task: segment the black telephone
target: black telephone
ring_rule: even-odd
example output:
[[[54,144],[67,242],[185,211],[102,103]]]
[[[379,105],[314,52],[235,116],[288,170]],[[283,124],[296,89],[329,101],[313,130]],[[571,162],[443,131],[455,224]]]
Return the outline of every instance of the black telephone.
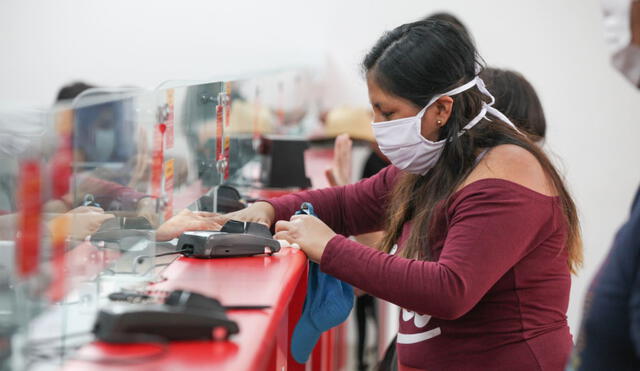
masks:
[[[98,339],[106,342],[117,343],[130,342],[135,335],[142,335],[153,336],[163,340],[227,340],[230,335],[236,334],[240,331],[237,323],[227,317],[225,309],[218,300],[196,293],[179,290],[175,290],[168,295],[163,304],[128,304],[122,303],[114,304],[100,311],[93,328],[93,332]]]

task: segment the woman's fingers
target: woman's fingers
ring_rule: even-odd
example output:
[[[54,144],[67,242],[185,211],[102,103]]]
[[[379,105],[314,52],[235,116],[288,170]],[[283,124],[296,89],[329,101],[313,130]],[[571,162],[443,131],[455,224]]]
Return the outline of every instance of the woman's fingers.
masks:
[[[278,232],[274,235],[274,239],[278,240],[282,240],[286,241],[291,244],[294,244],[296,240],[294,239],[288,231],[283,230],[283,231]]]
[[[296,244],[300,242],[300,235],[298,225],[301,219],[292,217],[292,221],[287,221],[283,220],[276,222],[275,228],[276,232],[274,238],[278,240],[285,240],[292,244]],[[299,218],[304,216],[300,215]]]
[[[216,231],[221,229],[221,225],[212,220],[193,220],[188,224],[188,228],[191,230],[209,230]]]
[[[90,222],[91,233],[92,233],[98,230],[104,222],[116,217],[112,214],[93,213],[85,216],[77,216],[77,218],[89,218]]]
[[[292,226],[292,222],[287,221],[283,220],[281,220],[277,222],[276,221],[275,228],[276,233],[282,231],[288,231],[290,230]]]
[[[329,168],[325,170],[325,176],[329,184],[329,185],[333,187],[338,185],[338,183],[335,176],[333,172],[333,168]]]
[[[204,211],[194,211],[193,214],[200,217],[206,218],[217,217],[221,217],[222,215],[217,213]]]
[[[86,213],[90,212],[99,213],[104,213],[103,209],[99,207],[87,206],[79,206],[69,211],[69,213]]]

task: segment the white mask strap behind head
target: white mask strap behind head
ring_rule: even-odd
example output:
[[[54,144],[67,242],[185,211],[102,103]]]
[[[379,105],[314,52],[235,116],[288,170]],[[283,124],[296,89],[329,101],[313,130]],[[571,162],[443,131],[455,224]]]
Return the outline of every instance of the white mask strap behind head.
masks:
[[[495,103],[495,99],[493,95],[489,92],[483,80],[478,76],[476,76],[478,90],[479,89],[484,95],[489,97],[491,101],[487,105],[491,106]]]
[[[464,84],[447,92],[434,96],[424,108],[419,112],[418,117],[421,118],[428,108],[435,102],[442,97],[447,96],[451,96],[456,95],[465,91],[473,87],[478,83],[479,77],[475,76],[477,77]]]
[[[484,82],[477,74],[475,78],[464,84],[445,93],[434,96],[424,108],[419,112],[418,117],[421,118],[429,107],[440,98],[444,96],[453,96],[465,91],[476,85],[481,93],[490,98],[490,103],[484,103],[480,113],[462,129],[465,130],[469,130],[478,123],[481,119],[485,117],[486,113],[489,113],[496,117],[519,132],[520,132],[514,124],[500,111],[492,107],[495,102],[495,98],[488,90]]]

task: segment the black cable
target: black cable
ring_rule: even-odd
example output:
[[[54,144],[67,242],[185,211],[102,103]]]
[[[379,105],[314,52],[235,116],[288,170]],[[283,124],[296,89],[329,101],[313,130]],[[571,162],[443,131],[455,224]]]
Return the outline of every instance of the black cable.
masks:
[[[135,258],[136,263],[138,264],[142,264],[143,260],[148,258],[157,257],[167,256],[172,255],[181,254],[187,252],[192,251],[192,248],[186,248],[184,249],[178,250],[176,251],[163,253],[152,255],[142,255]]]
[[[124,292],[115,292],[108,295],[110,301],[124,302],[133,303],[140,303],[148,301],[153,298],[151,296],[143,293],[131,292]]]

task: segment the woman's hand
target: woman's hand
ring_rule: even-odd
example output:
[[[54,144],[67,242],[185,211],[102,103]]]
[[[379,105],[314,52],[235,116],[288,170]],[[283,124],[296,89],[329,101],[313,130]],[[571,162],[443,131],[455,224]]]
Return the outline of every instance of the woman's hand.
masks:
[[[250,206],[244,209],[230,213],[217,216],[217,221],[222,225],[230,220],[236,220],[246,222],[255,222],[263,224],[270,228],[274,221],[275,215],[275,211],[272,205],[267,202],[259,201],[254,203]]]
[[[294,215],[290,221],[278,221],[275,227],[276,233],[274,237],[280,240],[285,240],[292,244],[297,244],[305,253],[309,259],[315,262],[319,262],[327,244],[336,234],[326,224],[316,217],[308,215]]]
[[[136,215],[140,217],[144,217],[150,223],[153,228],[157,228],[159,223],[159,214],[156,210],[156,200],[151,197],[144,197],[137,202],[137,206]]]
[[[164,223],[156,230],[156,241],[167,241],[179,237],[183,232],[191,230],[207,230],[216,231],[221,229],[221,224],[219,224],[218,219],[219,215],[213,213],[203,212],[193,212],[187,209],[180,212]]]
[[[342,134],[335,138],[334,149],[333,164],[331,168],[326,170],[325,173],[330,186],[343,186],[351,183],[351,172],[352,142],[348,134]]]
[[[80,206],[64,214],[58,215],[48,222],[48,228],[52,235],[60,238],[64,238],[68,235],[75,239],[81,240],[97,231],[105,221],[114,218],[114,214],[105,214],[101,208],[84,206]]]

